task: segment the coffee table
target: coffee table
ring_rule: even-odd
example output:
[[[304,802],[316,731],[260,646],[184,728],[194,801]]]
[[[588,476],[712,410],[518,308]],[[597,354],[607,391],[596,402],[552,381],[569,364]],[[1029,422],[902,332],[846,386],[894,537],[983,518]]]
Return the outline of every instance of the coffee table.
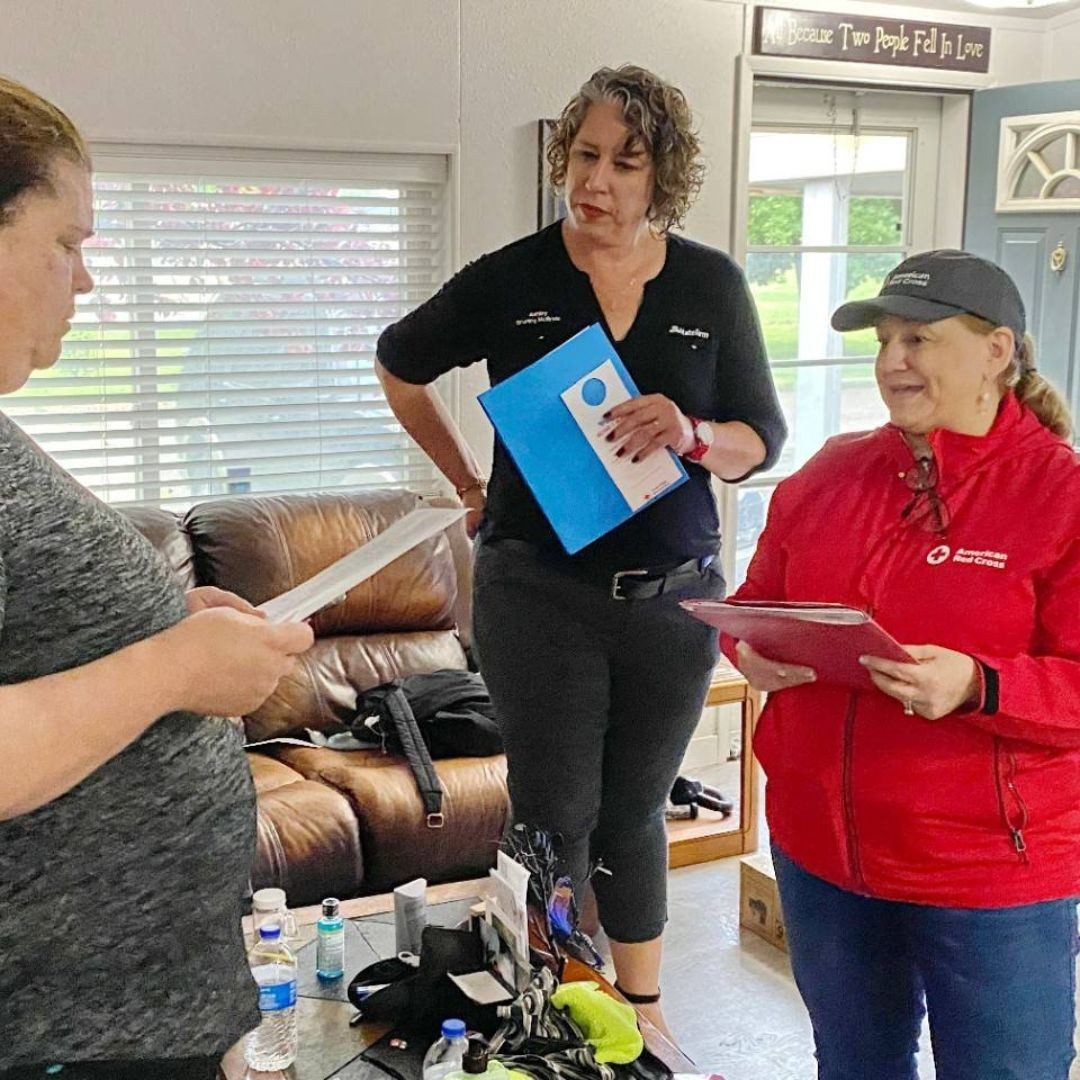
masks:
[[[378,959],[395,955],[395,934],[392,895],[343,901],[341,906],[346,922],[346,977],[331,983],[320,982],[315,975],[315,924],[321,912],[317,906],[295,910],[299,930],[298,961],[298,1004],[299,1053],[296,1063],[284,1072],[257,1072],[245,1066],[242,1043],[232,1048],[221,1063],[224,1080],[389,1080],[388,1073],[360,1057],[365,1049],[384,1035],[390,1025],[372,1023],[349,1027],[355,1010],[345,995],[349,977]],[[428,892],[428,922],[434,925],[456,927],[464,921],[480,893],[480,880],[432,887]],[[649,1049],[677,1073],[696,1073],[701,1071],[655,1028],[643,1021],[642,1028]],[[598,974],[591,974],[607,992],[615,993]],[[575,977],[586,977],[585,972],[575,973]],[[251,933],[245,919],[245,934]]]

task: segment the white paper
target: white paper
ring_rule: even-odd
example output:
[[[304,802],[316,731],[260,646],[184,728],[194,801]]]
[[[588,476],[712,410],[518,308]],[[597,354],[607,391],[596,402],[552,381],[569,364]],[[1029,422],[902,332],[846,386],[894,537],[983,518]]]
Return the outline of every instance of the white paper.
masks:
[[[461,975],[449,974],[449,977],[470,1000],[481,1005],[497,1004],[513,1000],[514,996],[489,970]]]
[[[614,406],[630,399],[632,395],[609,358],[562,393],[561,397],[605,469],[631,509],[636,511],[680,479],[680,470],[666,447],[661,447],[637,462],[632,462],[630,455],[616,456],[620,445],[605,438],[613,422],[603,420],[604,413]],[[591,395],[596,403],[592,405],[584,396],[584,387],[591,382],[602,384],[603,392]]]
[[[287,745],[298,746],[310,749],[316,745],[313,742],[291,737],[277,737],[268,739],[245,743],[245,749],[251,749],[265,746],[278,745]]]
[[[300,585],[260,605],[271,622],[300,621],[345,598],[349,590],[378,572],[420,543],[442,532],[466,514],[465,508],[420,508],[399,519],[372,539]]]
[[[529,967],[527,896],[529,873],[504,852],[498,851],[496,868],[491,869],[483,890],[485,925],[493,930],[495,939],[503,942],[505,950],[494,949],[497,954],[496,970],[508,984],[518,985],[523,979],[527,984]]]
[[[529,956],[528,932],[527,895],[530,872],[501,850],[497,854],[497,867],[489,871],[489,902],[486,914],[489,919],[494,916],[502,923],[510,937],[509,945],[517,961],[527,965]]]

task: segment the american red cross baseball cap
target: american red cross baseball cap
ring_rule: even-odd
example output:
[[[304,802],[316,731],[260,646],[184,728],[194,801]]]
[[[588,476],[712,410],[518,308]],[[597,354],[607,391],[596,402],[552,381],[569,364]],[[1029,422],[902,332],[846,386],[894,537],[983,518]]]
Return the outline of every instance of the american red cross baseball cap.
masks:
[[[991,261],[961,250],[941,249],[910,256],[887,275],[876,298],[846,303],[834,312],[831,322],[834,329],[842,332],[867,328],[889,315],[926,323],[965,313],[975,315],[999,326],[1011,328],[1018,344],[1027,328],[1023,300],[1012,279],[1003,269]]]

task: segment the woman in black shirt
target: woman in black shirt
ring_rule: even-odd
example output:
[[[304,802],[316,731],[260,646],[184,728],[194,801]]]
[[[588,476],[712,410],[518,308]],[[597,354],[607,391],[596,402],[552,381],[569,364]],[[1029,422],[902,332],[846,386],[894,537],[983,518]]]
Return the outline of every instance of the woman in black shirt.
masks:
[[[478,532],[475,584],[475,633],[478,655],[505,735],[514,818],[559,834],[561,860],[580,887],[592,860],[604,867],[593,879],[601,920],[611,942],[620,991],[661,1027],[658,982],[666,901],[665,800],[700,713],[717,655],[715,634],[682,614],[678,599],[724,592],[716,560],[721,537],[711,479],[738,480],[774,462],[786,435],[752,302],[740,270],[725,254],[669,233],[681,223],[703,176],[689,109],[681,92],[642,68],[599,69],[565,108],[547,149],[553,183],[565,191],[566,219],[469,264],[429,301],[383,333],[378,346],[378,372],[395,413],[453,485],[469,510],[469,528]],[[490,493],[468,447],[429,384],[452,368],[486,359],[491,383],[499,383],[595,321],[603,326],[642,394],[612,409],[614,438],[634,462],[668,446],[686,461],[689,480],[575,555],[567,555],[503,446],[496,440]]]

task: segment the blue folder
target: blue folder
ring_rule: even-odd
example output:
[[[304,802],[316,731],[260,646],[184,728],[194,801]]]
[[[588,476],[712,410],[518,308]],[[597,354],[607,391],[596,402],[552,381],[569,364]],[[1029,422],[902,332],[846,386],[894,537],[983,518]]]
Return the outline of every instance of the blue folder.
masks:
[[[599,324],[593,324],[516,374],[479,395],[478,400],[567,552],[572,555],[686,481],[686,471],[671,451],[678,477],[637,510],[632,509],[577,423],[561,395],[606,361],[610,362],[632,396],[640,394],[615,349]],[[590,406],[602,403],[597,400],[589,400]]]

